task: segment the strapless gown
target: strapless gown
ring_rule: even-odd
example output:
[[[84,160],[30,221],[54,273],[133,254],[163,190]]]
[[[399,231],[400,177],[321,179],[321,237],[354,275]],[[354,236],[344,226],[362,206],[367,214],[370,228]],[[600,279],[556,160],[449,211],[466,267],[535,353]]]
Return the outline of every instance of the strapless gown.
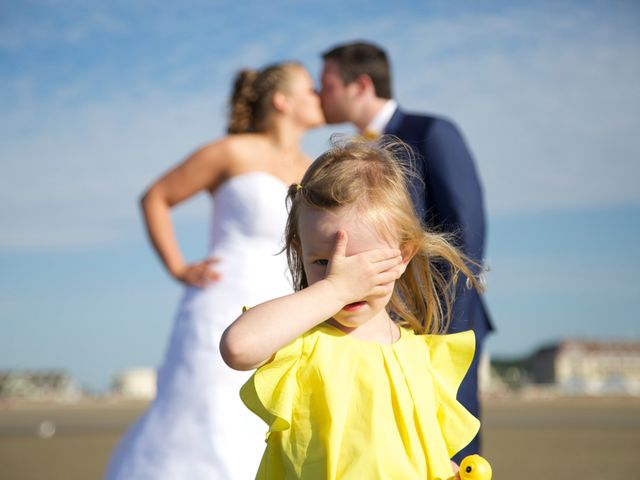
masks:
[[[286,216],[286,185],[276,177],[263,172],[252,172],[233,177],[221,185],[213,194],[213,219],[211,233],[211,255],[221,259],[214,267],[222,275],[220,280],[203,289],[188,287],[180,304],[164,362],[158,372],[157,396],[146,412],[127,433],[113,454],[107,473],[107,480],[251,479],[255,477],[265,445],[265,428],[261,421],[244,407],[239,396],[240,387],[247,381],[251,373],[234,371],[224,364],[219,352],[219,341],[224,329],[240,314],[244,304],[249,306],[292,292],[285,254],[278,254],[282,247]]]

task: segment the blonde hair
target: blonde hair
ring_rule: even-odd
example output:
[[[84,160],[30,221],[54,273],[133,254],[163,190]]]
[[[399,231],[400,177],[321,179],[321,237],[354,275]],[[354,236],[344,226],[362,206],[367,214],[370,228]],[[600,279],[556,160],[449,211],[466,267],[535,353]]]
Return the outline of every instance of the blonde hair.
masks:
[[[239,72],[235,78],[230,102],[229,119],[227,130],[230,134],[238,133],[257,132],[263,131],[268,125],[268,118],[273,109],[272,100],[275,93],[287,90],[292,68],[302,68],[301,64],[294,62],[287,62],[270,65],[261,70],[244,69]]]
[[[427,231],[416,216],[408,190],[408,179],[413,174],[406,160],[411,160],[411,148],[395,138],[384,137],[374,143],[358,138],[332,140],[331,148],[315,160],[306,173],[300,185],[291,185],[288,192],[289,215],[285,233],[285,248],[296,291],[306,288],[308,284],[303,265],[300,237],[298,227],[302,207],[330,211],[343,207],[356,208],[360,218],[377,229],[381,235],[398,240],[404,257],[412,256],[405,272],[396,282],[388,307],[389,313],[396,322],[411,328],[417,333],[443,333],[448,326],[455,290],[460,274],[466,276],[475,288],[480,288],[468,264],[472,263],[453,246],[445,235]]]

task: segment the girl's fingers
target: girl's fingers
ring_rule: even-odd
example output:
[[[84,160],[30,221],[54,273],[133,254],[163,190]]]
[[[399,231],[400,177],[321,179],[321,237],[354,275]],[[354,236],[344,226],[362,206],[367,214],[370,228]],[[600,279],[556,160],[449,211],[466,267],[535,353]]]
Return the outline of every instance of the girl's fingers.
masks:
[[[384,285],[393,282],[398,279],[398,272],[395,270],[391,270],[380,273],[376,277],[376,285]]]
[[[339,230],[336,234],[336,237],[333,250],[333,256],[339,256],[343,257],[346,256],[346,248],[348,241],[348,236],[347,232],[343,230]]]
[[[398,279],[402,276],[406,269],[406,265],[401,261],[398,265],[393,268],[393,272],[394,271],[396,275],[396,279]]]
[[[398,256],[377,262],[375,264],[375,270],[378,272],[382,272],[393,269],[402,263],[402,256]]]
[[[400,256],[401,256],[401,251],[398,249],[386,248],[384,249],[377,249],[366,252],[365,251],[365,255],[367,255],[367,259],[372,262],[375,263],[383,261]]]

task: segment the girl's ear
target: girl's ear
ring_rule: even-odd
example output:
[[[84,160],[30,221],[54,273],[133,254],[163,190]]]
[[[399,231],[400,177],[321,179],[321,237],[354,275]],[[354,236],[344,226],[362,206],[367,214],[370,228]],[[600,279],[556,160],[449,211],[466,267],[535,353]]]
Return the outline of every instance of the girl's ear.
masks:
[[[404,274],[409,263],[415,255],[417,251],[417,247],[408,244],[400,247],[401,254],[402,256],[402,260],[400,264],[396,268],[400,269],[400,274],[398,278]]]
[[[402,262],[403,267],[405,270],[409,263],[418,251],[418,246],[416,245],[408,243],[400,247],[401,253],[403,258]]]

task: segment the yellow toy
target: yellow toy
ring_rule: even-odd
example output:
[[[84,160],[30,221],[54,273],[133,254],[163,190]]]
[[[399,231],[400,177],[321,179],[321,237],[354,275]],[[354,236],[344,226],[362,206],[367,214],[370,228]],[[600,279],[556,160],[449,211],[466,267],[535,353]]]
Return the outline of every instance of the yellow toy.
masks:
[[[467,456],[463,459],[460,465],[459,474],[461,480],[491,480],[492,476],[492,470],[488,461],[480,455],[475,454]]]

